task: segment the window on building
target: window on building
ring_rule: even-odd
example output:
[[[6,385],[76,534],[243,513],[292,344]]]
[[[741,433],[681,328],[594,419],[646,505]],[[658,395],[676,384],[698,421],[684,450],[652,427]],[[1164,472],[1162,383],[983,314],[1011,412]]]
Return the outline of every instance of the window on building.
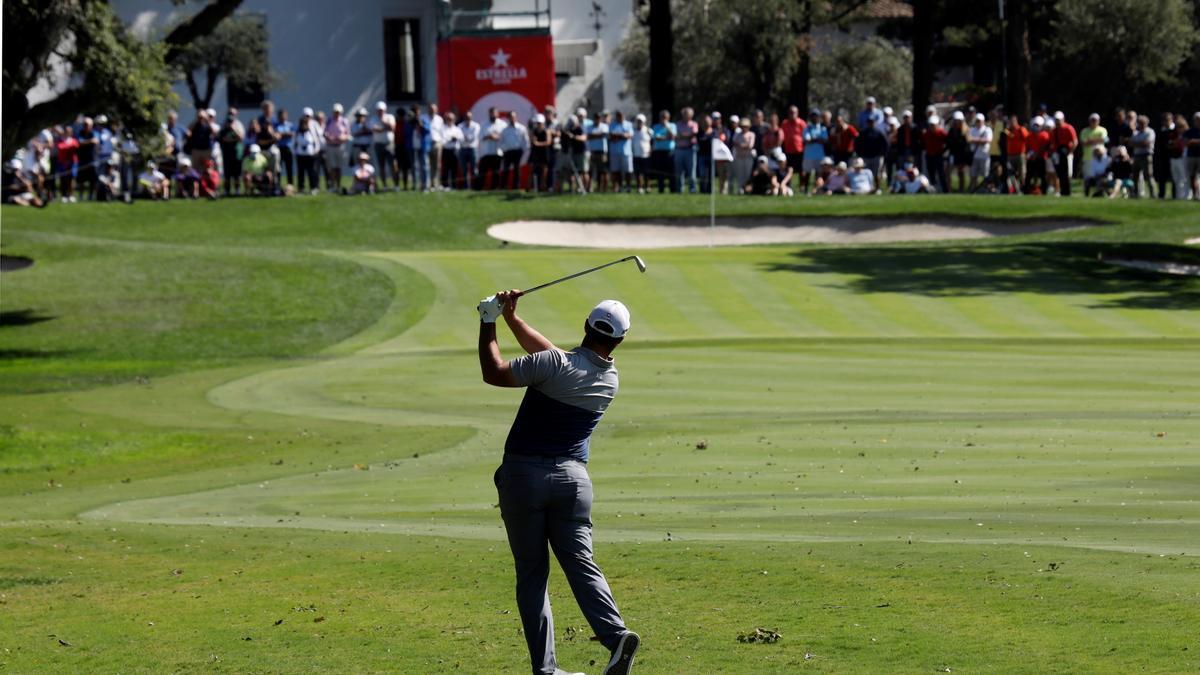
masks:
[[[248,45],[253,45],[252,50],[261,63],[269,63],[267,50],[268,38],[265,13],[246,13],[226,20],[239,22],[238,34],[246,38]],[[227,79],[227,99],[230,106],[249,109],[259,107],[267,96],[266,86],[260,81],[235,82]]]
[[[421,99],[421,54],[419,36],[419,21],[415,19],[384,19],[384,48],[387,98],[392,101]]]

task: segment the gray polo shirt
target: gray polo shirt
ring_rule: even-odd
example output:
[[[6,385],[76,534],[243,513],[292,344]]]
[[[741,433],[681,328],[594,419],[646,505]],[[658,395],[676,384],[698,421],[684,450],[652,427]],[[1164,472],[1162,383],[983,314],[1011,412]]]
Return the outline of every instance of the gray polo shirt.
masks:
[[[618,390],[618,374],[612,360],[603,358],[591,350],[580,346],[569,352],[556,349],[547,350],[519,357],[511,361],[512,372],[518,384],[528,387],[504,446],[507,453],[531,455],[568,456],[584,462],[588,461],[590,437]]]

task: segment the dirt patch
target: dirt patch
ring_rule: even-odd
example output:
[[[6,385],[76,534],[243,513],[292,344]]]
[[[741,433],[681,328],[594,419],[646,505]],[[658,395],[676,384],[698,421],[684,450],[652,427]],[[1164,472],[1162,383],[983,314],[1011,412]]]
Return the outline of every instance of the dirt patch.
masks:
[[[489,235],[502,241],[537,245],[586,248],[658,248],[798,243],[832,243],[841,244],[909,242],[972,239],[1029,234],[1094,226],[1094,221],[1054,219],[1003,221],[935,216],[914,216],[879,218],[857,217],[734,217],[718,218],[715,227],[710,227],[707,219],[670,219],[610,222],[540,221],[515,221],[492,225],[487,231]]]
[[[19,256],[14,256],[0,255],[0,272],[11,272],[21,270],[29,267],[33,265],[34,261],[30,258]]]

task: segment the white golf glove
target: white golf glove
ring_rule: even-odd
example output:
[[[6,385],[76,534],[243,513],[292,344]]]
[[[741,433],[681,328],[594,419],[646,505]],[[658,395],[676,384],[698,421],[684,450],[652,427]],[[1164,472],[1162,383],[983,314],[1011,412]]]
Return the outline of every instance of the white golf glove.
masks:
[[[498,300],[496,295],[492,295],[480,301],[477,308],[480,315],[480,319],[482,323],[494,323],[501,315],[503,308],[502,303]]]

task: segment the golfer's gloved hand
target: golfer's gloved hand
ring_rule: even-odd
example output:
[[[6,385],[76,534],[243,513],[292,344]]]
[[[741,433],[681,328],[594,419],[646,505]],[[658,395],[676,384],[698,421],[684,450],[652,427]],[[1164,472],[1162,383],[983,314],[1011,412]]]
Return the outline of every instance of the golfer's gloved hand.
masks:
[[[480,319],[482,323],[495,323],[497,319],[501,314],[503,309],[503,305],[496,295],[492,295],[480,301],[477,308],[480,315]]]

